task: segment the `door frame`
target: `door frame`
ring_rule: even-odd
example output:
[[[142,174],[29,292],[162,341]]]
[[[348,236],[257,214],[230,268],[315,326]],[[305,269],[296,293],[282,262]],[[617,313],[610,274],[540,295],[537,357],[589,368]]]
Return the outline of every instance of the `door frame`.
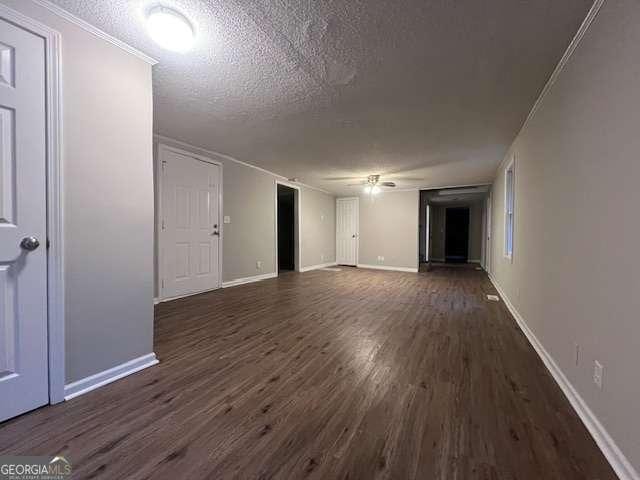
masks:
[[[45,43],[45,62],[46,148],[46,206],[47,238],[44,246],[47,250],[47,325],[48,329],[47,342],[49,403],[54,404],[64,401],[65,372],[65,328],[64,279],[63,190],[62,137],[63,126],[61,80],[61,35],[55,30],[0,3],[0,18],[43,38]]]
[[[294,256],[295,266],[295,272],[301,272],[302,264],[301,265],[302,253],[301,230],[302,218],[301,209],[302,199],[300,186],[283,180],[275,179],[274,182],[274,232],[275,238],[274,267],[276,276],[279,276],[278,259],[278,193],[277,188],[279,184],[293,189],[297,192],[294,196],[294,214],[297,225],[295,228]]]
[[[356,200],[356,232],[357,230],[356,237],[356,251],[355,266],[357,267],[359,264],[359,241],[360,237],[359,220],[359,199],[358,195],[353,197],[344,197],[336,198],[336,208],[339,201],[352,200]],[[337,228],[337,207],[336,210],[336,246],[338,241]],[[338,262],[337,251],[336,252],[336,262]]]
[[[425,263],[429,263],[430,261],[429,249],[430,245],[430,237],[431,233],[430,222],[431,218],[430,211],[430,204],[426,201],[425,208]]]
[[[492,239],[493,217],[492,192],[490,189],[485,200],[485,211],[484,234],[483,242],[484,248],[484,268],[487,273],[491,274],[492,250]]]
[[[214,160],[211,158],[163,143],[157,143],[157,154],[155,164],[157,184],[156,200],[158,212],[156,220],[156,228],[158,240],[157,265],[158,276],[156,285],[159,301],[166,301],[198,294],[217,289],[222,288],[224,223],[223,210],[223,185],[224,167],[222,162]],[[174,297],[165,297],[162,285],[162,280],[165,276],[165,258],[164,254],[166,241],[166,236],[162,227],[164,217],[163,202],[164,183],[165,181],[163,165],[165,161],[163,158],[167,152],[171,152],[175,153],[218,166],[220,170],[219,180],[218,199],[219,240],[218,245],[218,284],[215,288],[191,293]]]

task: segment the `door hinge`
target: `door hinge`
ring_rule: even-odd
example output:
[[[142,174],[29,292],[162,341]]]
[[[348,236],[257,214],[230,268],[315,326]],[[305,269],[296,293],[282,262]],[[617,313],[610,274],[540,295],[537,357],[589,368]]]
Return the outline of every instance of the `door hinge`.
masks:
[[[161,223],[161,229],[164,230],[165,230],[165,220],[163,219]]]
[[[45,244],[46,246],[47,251],[50,247],[50,241],[48,237],[47,236]]]
[[[164,172],[164,170],[167,162],[165,161],[167,160],[163,160],[161,163],[161,167]]]

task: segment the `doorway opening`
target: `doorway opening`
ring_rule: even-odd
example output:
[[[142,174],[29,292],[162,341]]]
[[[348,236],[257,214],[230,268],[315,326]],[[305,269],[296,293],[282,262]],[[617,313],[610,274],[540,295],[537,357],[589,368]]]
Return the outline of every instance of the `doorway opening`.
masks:
[[[278,272],[295,271],[298,269],[297,261],[298,255],[298,190],[282,184],[277,183],[277,190],[277,264]]]
[[[469,256],[469,207],[450,207],[445,209],[445,263],[467,263]]]
[[[433,266],[462,266],[467,265],[471,268],[478,268],[483,262],[485,248],[484,241],[484,225],[486,202],[490,187],[486,185],[480,186],[458,187],[428,190],[420,191],[419,246],[418,254],[421,270],[428,270]]]

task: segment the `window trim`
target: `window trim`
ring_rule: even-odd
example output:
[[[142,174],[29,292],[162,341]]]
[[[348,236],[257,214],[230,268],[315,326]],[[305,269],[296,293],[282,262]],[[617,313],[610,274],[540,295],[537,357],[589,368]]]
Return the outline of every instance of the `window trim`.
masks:
[[[504,203],[504,231],[503,256],[511,263],[513,262],[513,258],[515,234],[516,200],[516,159],[514,154],[511,160],[504,169],[505,184]],[[511,177],[511,213],[509,213],[509,177]],[[511,243],[509,252],[508,237],[509,223],[511,224],[510,233]],[[509,222],[509,214],[511,221]]]

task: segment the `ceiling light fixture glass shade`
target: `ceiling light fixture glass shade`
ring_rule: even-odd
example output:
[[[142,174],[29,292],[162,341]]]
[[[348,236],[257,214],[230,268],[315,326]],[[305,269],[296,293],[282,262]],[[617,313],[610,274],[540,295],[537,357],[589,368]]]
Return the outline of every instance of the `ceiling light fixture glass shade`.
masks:
[[[156,6],[149,11],[147,17],[147,30],[152,39],[162,47],[168,50],[179,52],[184,52],[188,50],[192,47],[195,40],[195,33],[192,25],[186,17],[180,13],[172,9],[162,6]]]
[[[379,186],[375,185],[366,185],[364,188],[364,193],[368,195],[375,195],[379,193],[380,193],[381,189]]]

